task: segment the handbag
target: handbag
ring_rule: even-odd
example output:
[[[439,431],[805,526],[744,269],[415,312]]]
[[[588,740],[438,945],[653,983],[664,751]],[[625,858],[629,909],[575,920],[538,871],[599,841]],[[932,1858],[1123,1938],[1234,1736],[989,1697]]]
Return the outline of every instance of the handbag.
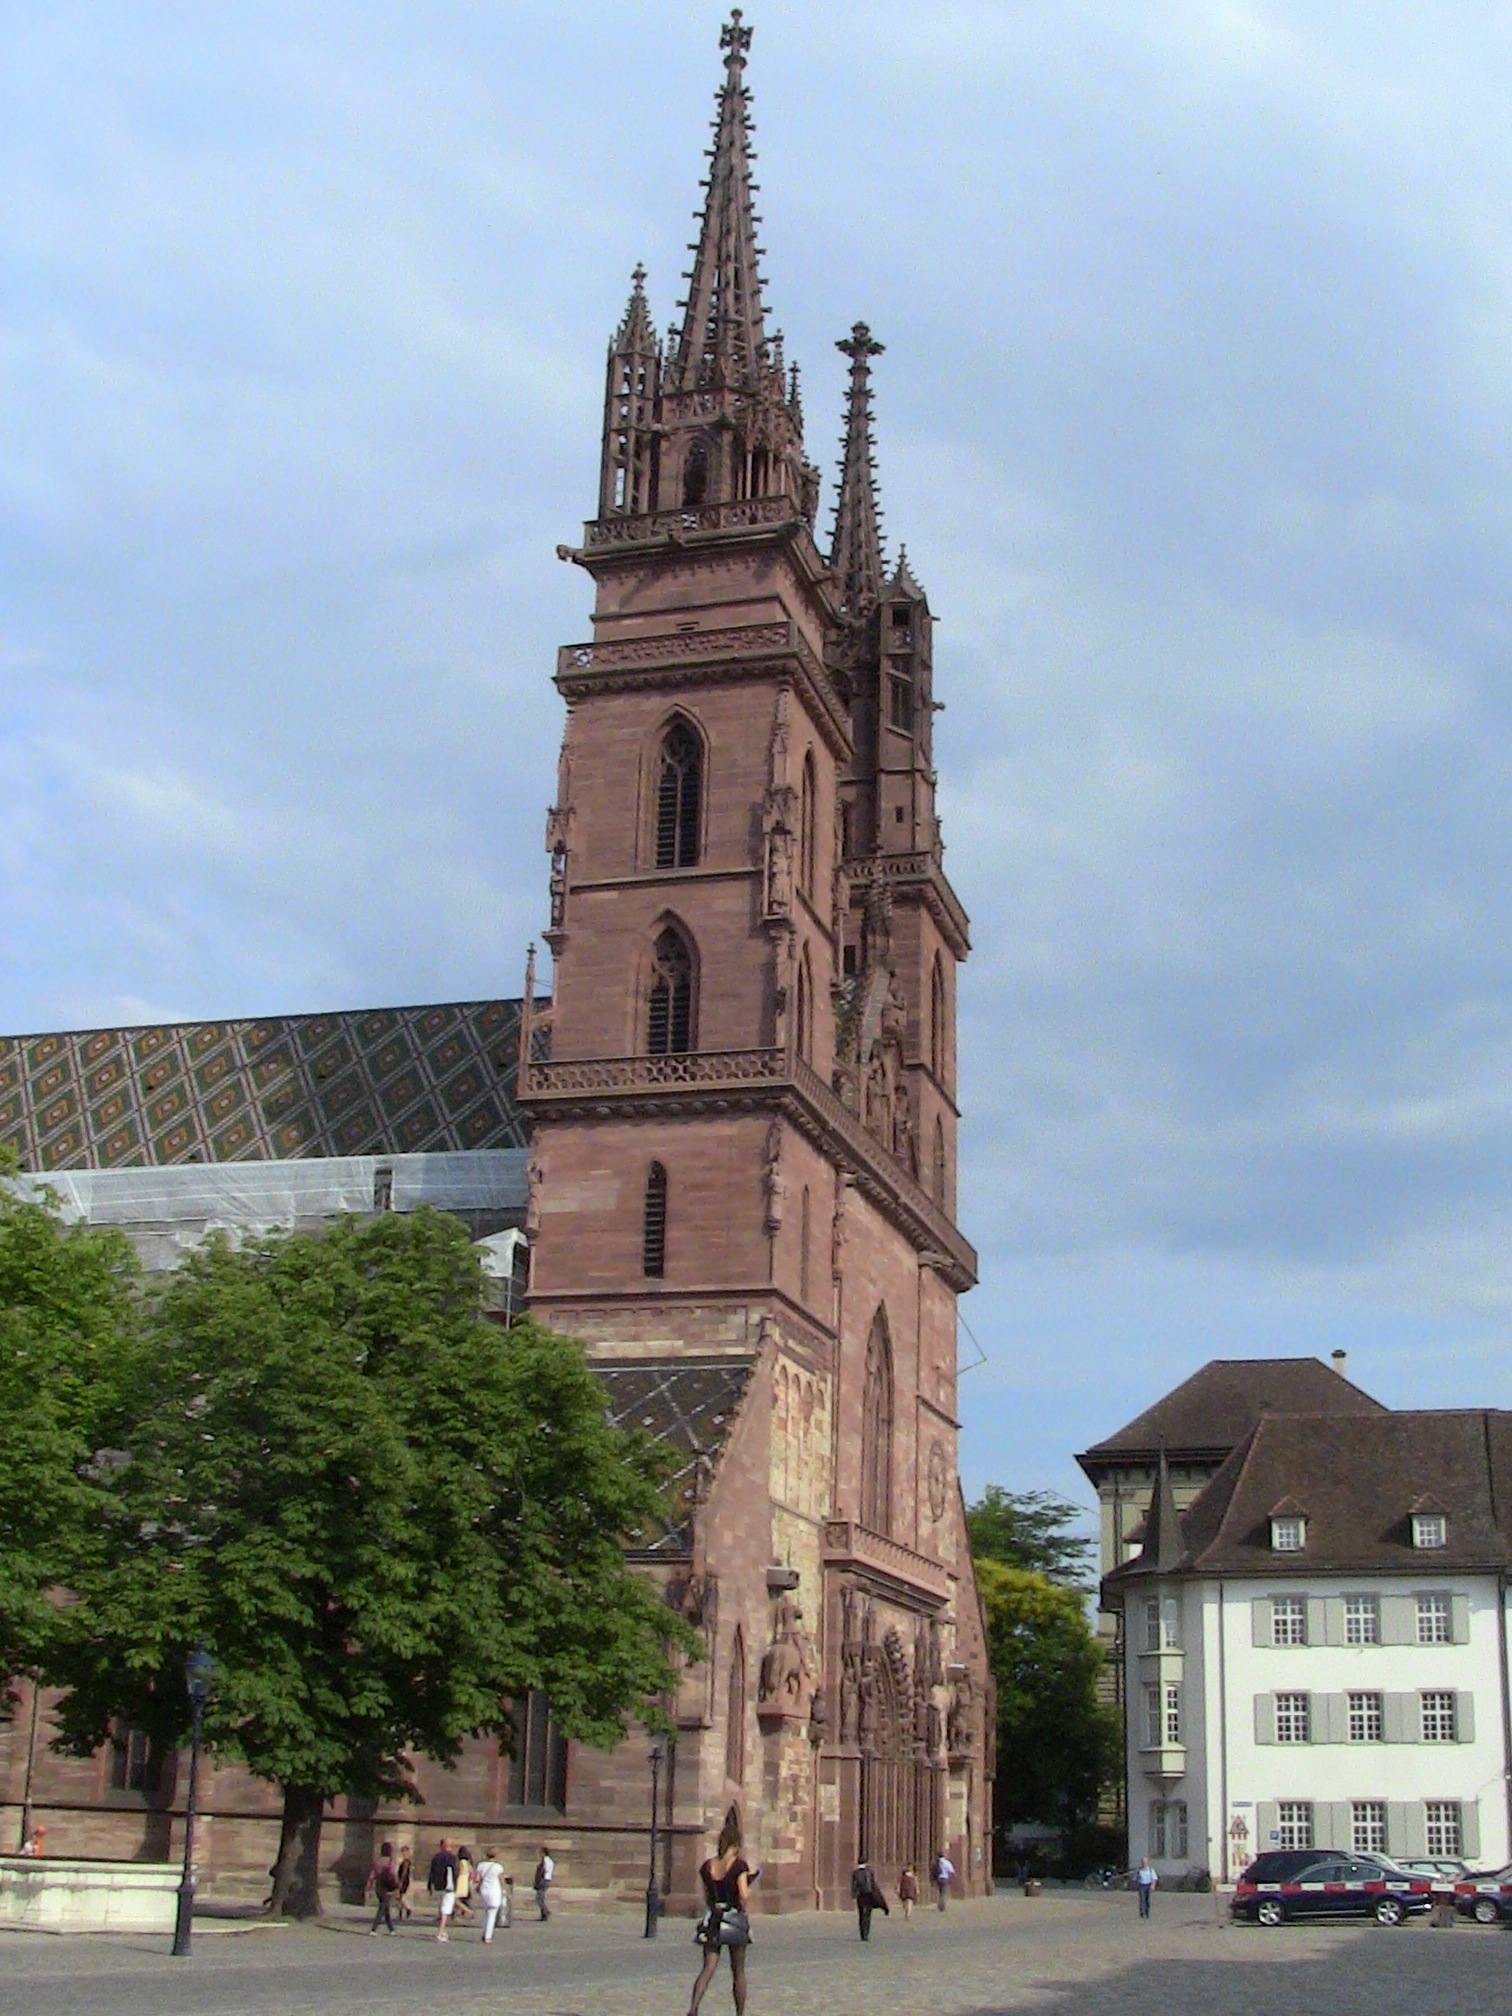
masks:
[[[718,1946],[745,1947],[751,1943],[750,1921],[746,1911],[736,1906],[715,1905],[706,1910],[699,1919],[694,1934],[695,1943],[705,1948]]]

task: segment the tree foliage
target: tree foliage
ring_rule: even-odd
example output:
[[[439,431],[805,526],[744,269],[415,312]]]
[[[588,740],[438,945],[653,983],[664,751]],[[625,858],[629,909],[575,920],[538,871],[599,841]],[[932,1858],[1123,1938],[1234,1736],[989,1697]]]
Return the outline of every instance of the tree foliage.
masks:
[[[56,1594],[74,1556],[76,1544],[100,1517],[100,1490],[88,1467],[97,1436],[100,1396],[113,1388],[134,1331],[136,1268],[131,1248],[120,1235],[64,1226],[52,1199],[22,1190],[14,1180],[14,1163],[0,1158],[0,1705],[9,1705],[5,1677],[38,1668],[48,1652],[60,1617]]]
[[[284,1790],[284,1832],[274,1903],[314,1910],[320,1814],[334,1795],[411,1796],[413,1754],[450,1761],[468,1734],[508,1731],[507,1699],[544,1688],[566,1733],[612,1744],[631,1711],[649,1715],[674,1681],[671,1652],[694,1641],[624,1557],[625,1535],[665,1517],[653,1452],[606,1422],[603,1392],[576,1345],[528,1321],[506,1330],[482,1318],[482,1275],[465,1230],[452,1218],[421,1211],[233,1246],[220,1238],[190,1256],[163,1290],[119,1397],[113,1436],[130,1456],[108,1479],[108,1516],[70,1573],[76,1598],[51,1675],[72,1690],[61,1708],[62,1738],[79,1752],[94,1747],[118,1714],[166,1748],[185,1735],[184,1657],[202,1639],[216,1662],[207,1740]]]
[[[1049,1580],[1077,1590],[1091,1588],[1094,1540],[1070,1529],[1084,1517],[1080,1509],[1055,1493],[1043,1490],[1015,1492],[990,1484],[979,1499],[967,1509],[966,1519],[974,1559],[993,1560],[1042,1575]]]
[[[1038,1573],[991,1559],[977,1559],[976,1576],[987,1619],[990,1660],[997,1687],[998,1736],[997,1815],[1002,1824],[1031,1821],[1073,1829],[1088,1824],[1095,1813],[1100,1789],[1119,1764],[1120,1734],[1116,1713],[1099,1702],[1096,1689],[1105,1656],[1089,1623],[1082,1595]]]

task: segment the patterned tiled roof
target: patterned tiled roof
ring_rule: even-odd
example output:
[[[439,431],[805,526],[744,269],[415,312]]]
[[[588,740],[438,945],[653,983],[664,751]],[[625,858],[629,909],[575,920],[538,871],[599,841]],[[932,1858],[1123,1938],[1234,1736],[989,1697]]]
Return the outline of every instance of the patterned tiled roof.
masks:
[[[513,1099],[521,1005],[516,999],[469,1003],[0,1038],[0,1141],[31,1171],[494,1149],[526,1145],[527,1130]]]
[[[661,1535],[642,1537],[636,1551],[676,1554],[687,1550],[696,1505],[706,1489],[751,1380],[754,1362],[672,1358],[654,1361],[606,1362],[595,1358],[592,1369],[608,1389],[610,1419],[616,1427],[635,1429],[672,1451],[673,1471],[665,1488],[675,1508],[674,1520]]]

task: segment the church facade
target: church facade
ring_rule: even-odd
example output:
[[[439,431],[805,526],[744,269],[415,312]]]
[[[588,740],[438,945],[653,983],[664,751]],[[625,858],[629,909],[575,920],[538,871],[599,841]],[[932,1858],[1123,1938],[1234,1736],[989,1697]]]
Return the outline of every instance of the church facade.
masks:
[[[887,1875],[947,1850],[968,1892],[990,1880],[993,1702],[957,1473],[956,1299],[975,1279],[975,1255],[956,1225],[955,986],[969,927],[946,875],[934,797],[931,614],[904,556],[885,563],[876,493],[870,377],[881,347],[860,322],[840,344],[849,369],[838,501],[827,552],[817,542],[820,475],[805,451],[797,373],[768,329],[755,239],[747,62],[751,36],[737,12],[728,23],[705,200],[682,319],[663,343],[654,332],[641,270],[609,351],[596,513],[566,557],[593,582],[592,638],[561,649],[555,679],[568,713],[549,816],[551,997],[506,1004],[509,1038],[475,1060],[470,1097],[495,1099],[498,1121],[444,1147],[459,1209],[470,1156],[495,1156],[479,1237],[498,1239],[514,1158],[531,1310],[584,1344],[617,1417],[677,1448],[676,1516],[636,1557],[703,1636],[707,1656],[683,1675],[659,1786],[660,1881],[674,1903],[690,1903],[711,1832],[737,1808],[766,1910],[841,1904],[859,1853]],[[567,1890],[624,1892],[646,1882],[652,1778],[644,1739],[603,1755],[560,1742],[544,1702],[524,1706],[515,1760],[479,1743],[454,1773],[422,1768],[423,1809],[344,1814],[353,1866],[372,1835],[487,1834],[513,1869],[549,1839]],[[212,1863],[266,1868],[275,1801],[228,1770],[210,1788]],[[395,1208],[381,1108],[345,1138],[348,1155],[373,1161],[373,1208]],[[51,1038],[0,1045],[0,1094],[12,1071],[40,1170],[33,1049]],[[76,1834],[102,1841],[109,1802],[83,1797]],[[16,1801],[18,1738],[0,1735],[0,1768]],[[253,1128],[228,1159],[280,1152]],[[171,1824],[173,1792],[150,1792]]]

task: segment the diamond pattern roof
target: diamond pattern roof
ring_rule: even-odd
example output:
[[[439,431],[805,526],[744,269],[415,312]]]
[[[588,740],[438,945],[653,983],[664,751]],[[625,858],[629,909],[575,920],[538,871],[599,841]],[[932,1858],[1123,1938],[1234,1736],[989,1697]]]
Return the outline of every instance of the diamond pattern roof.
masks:
[[[14,1149],[24,1170],[35,1171],[494,1149],[526,1145],[527,1130],[513,1099],[521,1005],[516,999],[481,1002],[0,1038],[0,1145]]]
[[[636,1429],[672,1452],[674,1468],[666,1489],[677,1511],[673,1522],[659,1535],[645,1537],[637,1551],[674,1554],[687,1551],[695,1509],[705,1491],[751,1380],[753,1360],[715,1361],[682,1358],[616,1363],[594,1358],[592,1368],[607,1389],[610,1419],[618,1427]]]

